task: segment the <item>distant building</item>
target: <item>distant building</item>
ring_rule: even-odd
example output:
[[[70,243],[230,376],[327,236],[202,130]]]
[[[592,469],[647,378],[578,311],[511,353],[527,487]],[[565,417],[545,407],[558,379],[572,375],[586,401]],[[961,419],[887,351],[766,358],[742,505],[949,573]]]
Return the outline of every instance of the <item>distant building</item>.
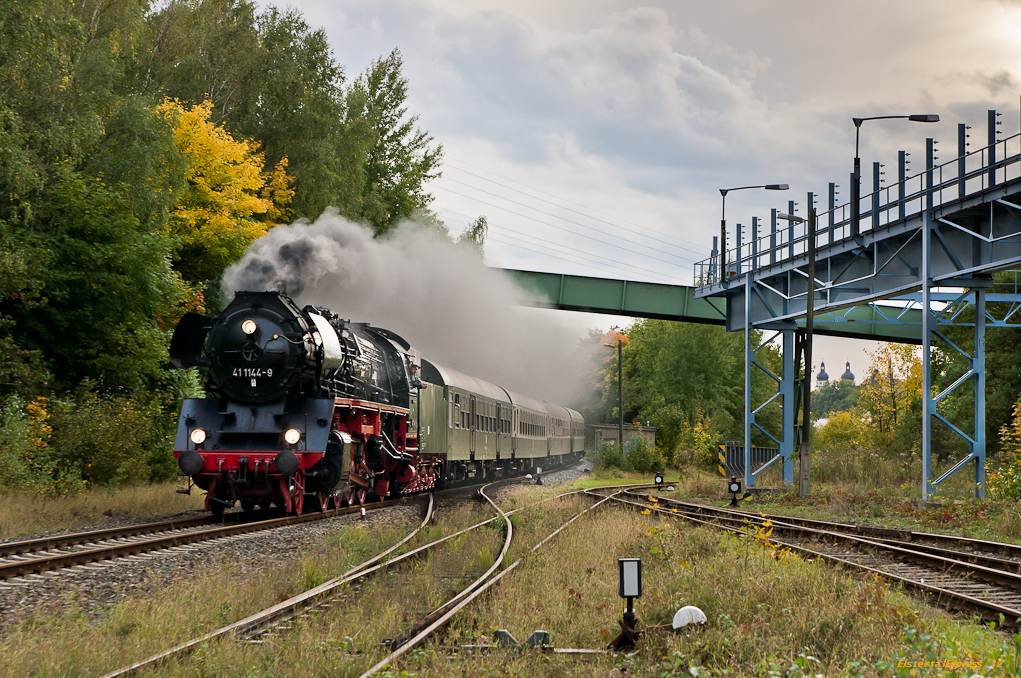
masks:
[[[604,440],[616,445],[619,435],[619,428],[617,424],[592,424],[587,427],[593,432],[594,446],[597,451]],[[636,426],[629,424],[624,425],[624,435],[625,449],[627,449],[629,441],[638,438],[646,439],[650,446],[655,446],[657,427],[645,426]]]
[[[825,370],[825,362],[821,362],[821,367],[819,372],[816,376],[817,382],[829,382],[829,376]]]
[[[848,380],[854,382],[855,378],[854,374],[850,371],[850,365],[849,360],[846,364],[846,368],[845,372],[841,376],[841,380]]]

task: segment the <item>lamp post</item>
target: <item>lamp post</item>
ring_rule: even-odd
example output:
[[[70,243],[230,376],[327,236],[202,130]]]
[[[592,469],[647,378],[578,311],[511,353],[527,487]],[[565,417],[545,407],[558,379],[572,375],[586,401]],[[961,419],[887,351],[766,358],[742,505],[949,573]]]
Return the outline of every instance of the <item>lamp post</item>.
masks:
[[[622,455],[624,452],[623,440],[624,436],[623,431],[623,410],[622,387],[622,341],[618,335],[616,346],[609,344],[604,344],[604,347],[613,348],[617,348],[618,376],[618,449]]]
[[[859,139],[861,126],[864,121],[888,119],[906,119],[913,122],[934,123],[939,121],[939,116],[935,114],[916,114],[912,115],[895,115],[852,118],[856,131],[855,154],[851,186],[851,234],[853,238],[860,235],[859,225],[860,211],[860,174]]]
[[[720,247],[720,280],[722,281],[725,276],[726,254],[726,233],[725,210],[725,201],[728,192],[749,189],[782,190],[789,190],[788,184],[770,184],[768,185],[745,186],[723,189],[719,189],[722,197],[721,224]]]

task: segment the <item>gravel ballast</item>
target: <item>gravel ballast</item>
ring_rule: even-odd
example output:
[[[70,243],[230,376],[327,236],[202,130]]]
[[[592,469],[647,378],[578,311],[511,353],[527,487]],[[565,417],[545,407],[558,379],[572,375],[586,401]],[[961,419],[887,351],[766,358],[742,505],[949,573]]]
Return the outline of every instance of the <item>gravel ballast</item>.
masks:
[[[0,632],[26,619],[34,612],[58,613],[75,607],[97,621],[102,619],[109,608],[128,597],[145,594],[163,588],[212,566],[227,563],[242,574],[281,571],[296,558],[320,546],[325,538],[344,526],[358,524],[368,529],[402,528],[410,531],[419,524],[424,514],[422,501],[412,501],[368,512],[365,517],[353,514],[265,531],[239,535],[45,573],[16,578],[0,583]],[[592,466],[589,461],[583,460],[573,467],[542,474],[544,485],[561,485],[581,477]],[[165,520],[168,516],[129,517],[82,529],[82,531]],[[38,536],[69,533],[73,531],[61,531]],[[193,517],[190,513],[172,517],[181,518]]]

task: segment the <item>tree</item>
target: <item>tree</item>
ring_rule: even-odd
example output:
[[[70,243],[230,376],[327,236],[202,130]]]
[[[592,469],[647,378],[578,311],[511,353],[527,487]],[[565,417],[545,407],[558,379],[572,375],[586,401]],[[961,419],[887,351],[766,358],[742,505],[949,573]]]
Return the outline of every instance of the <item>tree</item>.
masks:
[[[239,258],[250,243],[266,233],[270,224],[258,218],[262,215],[284,216],[293,193],[286,172],[286,158],[269,174],[262,172],[263,158],[252,142],[235,140],[224,128],[209,121],[212,103],[208,102],[188,108],[175,101],[167,100],[157,109],[175,121],[174,136],[178,148],[187,158],[186,177],[189,185],[172,212],[172,231],[179,243],[177,269],[186,280],[193,282],[216,279],[228,265]]]
[[[169,266],[170,242],[166,237],[166,211],[176,195],[179,160],[169,129],[151,110],[151,102],[130,95],[126,75],[144,27],[141,4],[132,0],[70,2],[10,0],[0,14],[0,250],[15,274],[0,289],[0,342],[12,389],[31,397],[45,385],[48,390],[69,388],[89,373],[109,388],[154,388],[162,381],[166,339],[154,316],[167,316],[183,290]]]
[[[670,454],[683,439],[693,438],[693,432],[699,431],[699,439],[735,438],[739,436],[743,419],[743,340],[739,333],[728,333],[721,327],[650,319],[637,321],[626,331],[630,342],[623,351],[625,420],[651,421],[658,428],[657,445]],[[588,420],[610,420],[616,404],[616,357],[606,355],[592,378],[592,391],[597,397],[582,405],[582,411]],[[760,402],[766,400],[771,381],[764,375],[757,375],[752,384],[754,397]],[[779,358],[768,346],[760,352],[760,362],[777,370]],[[768,428],[778,426],[778,413],[762,411],[760,421]]]
[[[172,316],[171,306],[185,294],[178,277],[170,268],[172,241],[166,235],[147,231],[133,214],[129,204],[117,192],[98,179],[72,177],[60,183],[39,210],[36,218],[46,227],[22,236],[32,257],[42,300],[37,305],[11,300],[0,306],[14,321],[16,342],[25,349],[41,351],[54,375],[56,387],[67,390],[88,376],[110,389],[154,389],[160,382],[166,357],[166,335],[154,318]]]
[[[364,170],[364,177],[356,216],[372,224],[380,234],[420,210],[427,210],[433,197],[425,191],[425,182],[439,176],[437,171],[442,155],[442,146],[430,147],[433,137],[415,127],[419,116],[407,116],[406,102],[408,82],[401,72],[404,60],[396,48],[387,58],[374,61],[348,92],[348,118],[355,124],[364,120],[372,134]]]
[[[465,231],[458,236],[456,243],[463,245],[476,251],[482,258],[484,254],[484,245],[485,239],[488,234],[488,223],[485,216],[479,216],[476,220],[470,223]]]
[[[812,404],[813,414],[822,417],[826,417],[836,412],[849,412],[858,404],[860,389],[852,380],[841,379],[824,383],[812,393]]]
[[[359,218],[365,162],[374,137],[366,120],[348,120],[344,70],[336,61],[322,29],[312,30],[296,10],[281,11],[272,6],[259,16],[254,3],[238,0],[197,0],[189,2],[172,2],[149,18],[147,51],[137,77],[140,92],[160,91],[179,101],[195,104],[211,100],[210,122],[228,128],[235,138],[259,141],[267,172],[286,156],[295,191],[292,208],[295,216],[314,219],[331,205],[350,218]]]
[[[869,414],[872,425],[880,431],[892,435],[898,427],[898,417],[903,421],[905,412],[910,406],[908,399],[915,397],[911,390],[917,390],[919,399],[921,391],[921,364],[913,346],[883,342],[876,351],[868,353],[872,360],[870,367],[870,376],[865,379],[860,389],[860,403]]]

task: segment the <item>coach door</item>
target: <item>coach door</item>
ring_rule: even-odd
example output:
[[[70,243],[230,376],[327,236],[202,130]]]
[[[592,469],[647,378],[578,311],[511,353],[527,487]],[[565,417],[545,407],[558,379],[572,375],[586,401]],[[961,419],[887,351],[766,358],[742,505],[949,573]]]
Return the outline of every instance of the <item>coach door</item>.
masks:
[[[551,417],[545,417],[546,427],[547,456],[550,456],[552,451],[552,437],[554,429],[553,424],[555,420]]]
[[[498,401],[495,406],[495,449],[497,458],[500,459],[502,430],[502,414],[501,405]]]
[[[469,451],[472,459],[474,459],[476,448],[477,418],[476,409],[477,405],[475,396],[473,394],[470,399],[469,424]]]

